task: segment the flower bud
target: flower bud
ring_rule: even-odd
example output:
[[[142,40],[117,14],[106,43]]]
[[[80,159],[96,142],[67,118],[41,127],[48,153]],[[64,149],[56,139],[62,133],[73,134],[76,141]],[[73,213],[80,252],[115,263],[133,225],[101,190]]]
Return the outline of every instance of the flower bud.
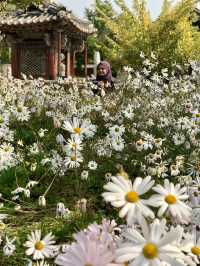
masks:
[[[45,207],[46,206],[46,202],[45,195],[44,197],[43,195],[39,197],[38,202],[39,206],[41,206]]]

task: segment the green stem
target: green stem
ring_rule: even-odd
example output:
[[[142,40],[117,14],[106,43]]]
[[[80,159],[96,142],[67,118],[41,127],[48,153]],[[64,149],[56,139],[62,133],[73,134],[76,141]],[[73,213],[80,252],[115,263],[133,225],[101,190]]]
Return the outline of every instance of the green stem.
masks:
[[[56,176],[55,175],[47,189],[43,195],[45,197],[53,184],[55,180]]]

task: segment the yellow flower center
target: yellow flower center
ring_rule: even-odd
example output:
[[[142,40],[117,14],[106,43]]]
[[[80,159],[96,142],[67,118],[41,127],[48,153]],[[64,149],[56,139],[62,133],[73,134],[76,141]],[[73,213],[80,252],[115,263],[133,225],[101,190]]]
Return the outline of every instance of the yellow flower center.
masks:
[[[76,150],[77,147],[76,143],[73,143],[72,146],[72,150]]]
[[[8,152],[11,151],[10,147],[7,146],[3,148],[4,152]]]
[[[200,247],[195,246],[191,248],[191,252],[195,255],[200,256]]]
[[[196,117],[199,118],[200,118],[200,113],[196,113]]]
[[[171,205],[171,204],[175,204],[177,200],[175,196],[171,194],[170,194],[166,196],[165,199],[166,202]]]
[[[131,191],[127,193],[125,197],[126,201],[133,203],[136,203],[139,199],[139,198],[138,194],[134,191]]]
[[[35,249],[40,251],[43,250],[44,246],[43,242],[41,241],[39,241],[35,243]]]
[[[139,145],[139,146],[144,144],[144,141],[141,139],[137,141],[136,144]]]
[[[78,128],[74,128],[74,132],[78,134],[80,134],[81,130],[81,128],[77,127]]]
[[[17,112],[22,112],[22,107],[18,106],[17,108]]]
[[[72,155],[71,157],[71,161],[76,161],[77,159],[76,155]]]
[[[155,245],[152,243],[147,243],[143,248],[143,256],[144,254],[145,258],[150,259],[155,259],[153,258],[157,257],[158,253],[158,249],[157,249],[156,245]]]

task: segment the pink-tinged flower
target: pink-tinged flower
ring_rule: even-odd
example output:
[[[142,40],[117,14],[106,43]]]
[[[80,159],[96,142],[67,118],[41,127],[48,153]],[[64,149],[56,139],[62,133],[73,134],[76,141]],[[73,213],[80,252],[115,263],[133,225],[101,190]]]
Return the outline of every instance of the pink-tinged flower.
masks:
[[[98,266],[106,266],[110,264],[114,259],[114,255],[113,253],[106,244],[104,241],[104,244],[100,241],[90,237],[90,235],[89,235],[84,232],[78,232],[80,233],[74,235],[76,242],[73,242],[69,248],[67,249],[66,253],[58,255],[58,256],[55,261],[56,264],[62,266],[83,266],[87,265]]]

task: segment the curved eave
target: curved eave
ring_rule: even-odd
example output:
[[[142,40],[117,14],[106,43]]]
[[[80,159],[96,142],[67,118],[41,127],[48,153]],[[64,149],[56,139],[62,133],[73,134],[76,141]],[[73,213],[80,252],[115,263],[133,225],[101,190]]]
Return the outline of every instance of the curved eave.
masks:
[[[34,18],[24,23],[21,22],[23,21],[13,21],[13,23],[6,23],[0,24],[0,31],[5,33],[21,31],[26,30],[24,31],[29,30],[30,27],[34,32],[34,29],[41,28],[52,30],[61,29],[65,30],[66,29],[66,25],[72,25],[69,28],[73,27],[74,31],[81,34],[86,35],[92,35],[98,32],[97,31],[92,25],[90,25],[84,26],[76,21],[76,20],[70,18],[64,21],[62,20],[57,20],[59,19],[41,21],[41,20]]]
[[[19,31],[23,30],[24,27],[26,31],[30,26],[34,31],[34,27],[43,29],[41,28],[44,26],[46,30],[49,26],[49,30],[56,29],[56,25],[58,29],[63,29],[59,27],[64,27],[66,26],[64,25],[71,24],[74,29],[78,32],[84,35],[91,35],[96,33],[97,31],[94,26],[94,25],[85,20],[80,19],[75,16],[70,12],[68,11],[61,10],[56,13],[42,12],[36,12],[24,13],[16,14],[18,13],[13,14],[5,13],[0,19],[0,31],[8,32],[11,31]]]

